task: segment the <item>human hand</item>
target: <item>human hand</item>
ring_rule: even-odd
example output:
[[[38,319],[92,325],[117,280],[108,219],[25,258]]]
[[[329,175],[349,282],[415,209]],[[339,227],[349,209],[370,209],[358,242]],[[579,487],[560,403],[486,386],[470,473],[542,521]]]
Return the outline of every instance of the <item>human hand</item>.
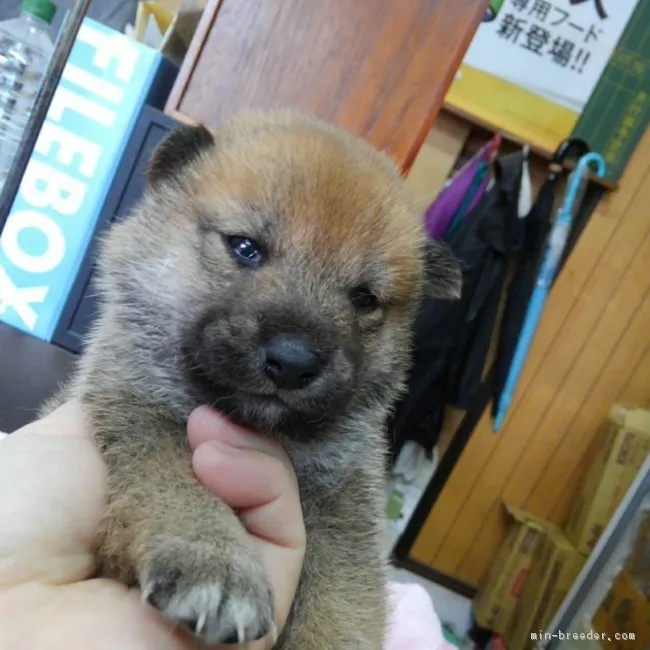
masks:
[[[0,442],[0,650],[104,650],[183,650],[200,647],[198,641],[183,630],[173,628],[149,606],[141,603],[138,590],[129,590],[115,581],[91,578],[94,564],[92,544],[105,504],[105,471],[80,405],[70,401],[45,418],[27,426]],[[280,447],[227,421],[224,417],[202,406],[193,413],[188,423],[188,438],[193,451],[193,466],[198,479],[216,495],[235,509],[255,543],[274,587],[277,629],[282,630],[294,597],[304,555],[305,537],[296,480],[290,462]],[[269,648],[272,641],[268,638],[246,647],[255,650]]]

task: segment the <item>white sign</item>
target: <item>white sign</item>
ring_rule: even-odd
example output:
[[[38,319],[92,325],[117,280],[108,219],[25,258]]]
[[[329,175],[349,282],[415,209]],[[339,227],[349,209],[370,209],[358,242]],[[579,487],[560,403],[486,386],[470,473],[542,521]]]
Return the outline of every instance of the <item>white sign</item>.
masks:
[[[481,24],[464,60],[465,64],[496,76],[577,112],[581,112],[586,104],[639,0],[505,0],[494,20]]]

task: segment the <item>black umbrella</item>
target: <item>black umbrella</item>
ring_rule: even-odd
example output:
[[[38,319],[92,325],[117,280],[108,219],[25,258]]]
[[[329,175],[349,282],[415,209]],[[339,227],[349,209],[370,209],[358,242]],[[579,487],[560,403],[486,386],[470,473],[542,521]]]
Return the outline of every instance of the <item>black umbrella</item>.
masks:
[[[558,181],[562,173],[562,164],[572,150],[580,157],[589,151],[589,147],[584,141],[577,139],[564,141],[553,156],[549,173],[528,216],[520,221],[526,226],[518,266],[509,287],[501,325],[492,381],[492,415],[495,415],[506,380],[526,313],[528,303],[536,281],[542,254],[552,221],[553,210]]]
[[[501,157],[494,164],[494,183],[477,205],[463,220],[446,242],[463,267],[463,292],[460,301],[425,300],[414,323],[413,363],[408,382],[408,391],[398,404],[389,424],[393,454],[397,455],[406,440],[416,441],[430,453],[436,444],[444,419],[445,407],[451,403],[464,403],[476,390],[479,384],[492,333],[512,245],[513,234],[517,219],[517,208],[523,153],[519,152]]]

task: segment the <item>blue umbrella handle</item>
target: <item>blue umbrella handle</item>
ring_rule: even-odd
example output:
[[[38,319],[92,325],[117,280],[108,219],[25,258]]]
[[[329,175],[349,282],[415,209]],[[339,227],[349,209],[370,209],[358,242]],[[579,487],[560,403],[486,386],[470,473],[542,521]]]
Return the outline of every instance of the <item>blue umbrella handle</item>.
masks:
[[[605,174],[606,166],[603,157],[596,153],[589,153],[581,157],[576,167],[570,175],[565,196],[557,214],[550,236],[534,289],[529,301],[523,325],[493,423],[493,430],[498,433],[504,421],[513,398],[518,381],[535,334],[556,272],[564,251],[571,228],[574,213],[591,165],[595,163],[597,168],[594,172],[601,177]]]
[[[569,176],[566,192],[561,207],[559,208],[557,218],[567,217],[572,220],[574,212],[579,206],[579,201],[591,166],[595,165],[596,169],[594,171],[595,175],[602,178],[606,172],[606,164],[604,159],[599,153],[591,152],[582,156],[579,160],[575,168]]]

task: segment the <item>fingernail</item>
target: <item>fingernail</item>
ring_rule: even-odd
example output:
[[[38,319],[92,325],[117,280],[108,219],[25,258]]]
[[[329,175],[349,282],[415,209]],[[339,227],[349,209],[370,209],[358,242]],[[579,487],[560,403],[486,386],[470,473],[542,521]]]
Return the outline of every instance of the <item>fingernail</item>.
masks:
[[[195,412],[195,417],[203,424],[212,429],[220,428],[227,424],[228,422],[227,418],[221,413],[208,406],[199,406]]]

